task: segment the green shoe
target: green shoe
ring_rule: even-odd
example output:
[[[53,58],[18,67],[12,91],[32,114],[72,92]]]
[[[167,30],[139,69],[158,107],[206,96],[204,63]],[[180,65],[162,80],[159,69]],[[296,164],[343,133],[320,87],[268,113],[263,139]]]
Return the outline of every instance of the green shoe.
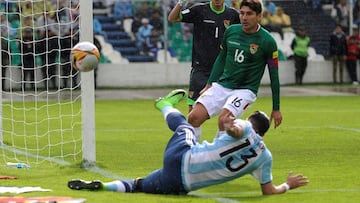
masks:
[[[155,102],[155,107],[161,111],[165,106],[173,106],[177,104],[183,99],[186,97],[186,91],[182,89],[178,89],[171,91],[169,94],[164,97],[162,97],[158,98]]]

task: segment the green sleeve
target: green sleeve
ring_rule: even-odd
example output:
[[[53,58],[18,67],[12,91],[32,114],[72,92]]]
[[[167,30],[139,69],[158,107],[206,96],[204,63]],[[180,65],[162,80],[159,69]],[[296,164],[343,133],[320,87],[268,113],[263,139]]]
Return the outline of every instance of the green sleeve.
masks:
[[[278,68],[269,68],[269,74],[271,82],[272,97],[273,109],[274,110],[280,110],[280,86],[279,79]]]
[[[212,70],[210,76],[208,80],[208,84],[212,84],[212,82],[216,82],[221,76],[224,70],[225,63],[226,59],[226,52],[223,47],[223,49],[221,49],[213,65]]]

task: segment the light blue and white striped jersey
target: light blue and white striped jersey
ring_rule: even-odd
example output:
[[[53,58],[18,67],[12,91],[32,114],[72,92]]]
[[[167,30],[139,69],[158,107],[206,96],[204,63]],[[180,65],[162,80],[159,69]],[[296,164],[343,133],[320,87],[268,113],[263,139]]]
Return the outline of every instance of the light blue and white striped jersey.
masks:
[[[213,143],[203,142],[195,145],[183,156],[182,169],[182,181],[184,186],[187,191],[191,191],[212,185],[226,182],[243,176],[247,174],[251,174],[262,184],[272,181],[272,175],[271,171],[272,165],[272,156],[270,152],[266,147],[261,137],[254,131],[250,122],[241,119],[239,123],[245,131],[241,138],[234,138],[226,134],[220,137],[214,139]]]

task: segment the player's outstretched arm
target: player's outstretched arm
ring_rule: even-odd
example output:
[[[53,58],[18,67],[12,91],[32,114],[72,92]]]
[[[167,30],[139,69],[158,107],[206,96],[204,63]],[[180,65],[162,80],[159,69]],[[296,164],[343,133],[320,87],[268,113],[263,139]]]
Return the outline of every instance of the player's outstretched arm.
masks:
[[[306,176],[299,174],[293,176],[291,171],[288,175],[287,180],[286,182],[281,184],[282,185],[275,186],[272,182],[262,185],[261,186],[262,191],[263,195],[281,194],[284,193],[289,190],[297,188],[302,186],[306,186],[309,182],[309,181]]]

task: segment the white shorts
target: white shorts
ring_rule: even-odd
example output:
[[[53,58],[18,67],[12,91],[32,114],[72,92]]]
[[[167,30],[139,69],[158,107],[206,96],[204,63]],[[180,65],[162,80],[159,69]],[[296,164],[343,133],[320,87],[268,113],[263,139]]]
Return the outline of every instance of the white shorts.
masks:
[[[211,88],[206,91],[197,99],[196,103],[200,103],[204,105],[210,117],[213,117],[219,114],[222,109],[224,108],[228,110],[233,114],[235,118],[241,117],[246,110],[256,101],[257,97],[253,92],[247,89],[231,89],[225,88],[217,83],[213,83]]]

